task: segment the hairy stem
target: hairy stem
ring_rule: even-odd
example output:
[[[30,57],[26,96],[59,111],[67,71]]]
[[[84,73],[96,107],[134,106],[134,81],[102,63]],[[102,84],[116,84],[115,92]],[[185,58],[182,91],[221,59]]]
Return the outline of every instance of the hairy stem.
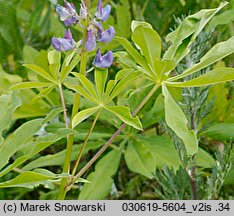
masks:
[[[72,172],[72,176],[74,177],[78,166],[81,158],[83,154],[85,148],[87,144],[89,138],[95,126],[101,111],[102,110],[99,110],[91,126],[85,139],[81,147],[80,151],[78,155],[78,157],[76,161]]]
[[[76,180],[78,180],[91,166],[102,154],[112,143],[115,139],[123,130],[126,126],[126,125],[124,122],[119,128],[106,143],[94,156],[78,173],[74,178],[73,183],[70,185],[68,186],[72,186]],[[160,85],[155,85],[154,87],[143,100],[140,104],[134,111],[132,114],[134,117],[141,109],[151,97],[153,95]]]

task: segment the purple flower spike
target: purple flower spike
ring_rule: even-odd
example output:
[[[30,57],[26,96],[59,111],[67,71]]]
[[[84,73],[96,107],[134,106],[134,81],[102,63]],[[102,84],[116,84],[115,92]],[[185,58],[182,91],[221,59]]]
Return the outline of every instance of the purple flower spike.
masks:
[[[62,5],[57,5],[56,10],[60,17],[60,20],[65,23],[64,24],[65,26],[69,26],[73,24],[77,23],[77,22],[79,19],[79,17],[73,4],[66,1],[66,0],[64,1],[65,7],[60,6]]]
[[[115,34],[115,29],[111,26],[109,29],[103,32],[99,35],[99,42],[103,42],[105,43],[110,42],[113,38]]]
[[[86,49],[87,51],[91,51],[95,49],[96,47],[96,39],[95,35],[94,35],[92,30],[88,30],[88,33],[86,45]]]
[[[112,51],[108,51],[105,55],[101,56],[101,52],[99,47],[98,50],[94,60],[93,63],[94,66],[100,68],[108,68],[112,65],[114,57],[113,56]]]
[[[65,34],[64,38],[59,38],[53,37],[52,40],[52,44],[55,49],[61,52],[64,51],[66,51],[74,49],[75,45],[75,41],[73,40],[72,35],[70,31],[71,30],[67,30],[66,32],[65,30]]]
[[[102,21],[106,21],[108,18],[110,14],[111,10],[111,6],[110,5],[106,5],[103,9],[102,6],[102,0],[100,0],[98,1],[97,10],[95,14],[95,17],[100,20]]]

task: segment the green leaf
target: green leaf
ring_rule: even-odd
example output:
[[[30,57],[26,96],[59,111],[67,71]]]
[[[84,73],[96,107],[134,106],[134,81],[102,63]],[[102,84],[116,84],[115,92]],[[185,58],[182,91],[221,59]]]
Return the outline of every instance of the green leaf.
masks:
[[[137,72],[130,69],[124,69],[121,71],[125,71],[127,75],[128,76],[125,76],[116,84],[114,88],[111,92],[108,98],[107,94],[106,93],[105,99],[106,99],[105,103],[108,103],[121,93],[124,89],[130,86],[133,82],[135,80],[141,76],[142,74],[141,72]]]
[[[139,26],[144,26],[142,27],[153,29],[151,25],[151,24],[148,23],[143,21],[139,21],[133,20],[131,24],[131,29],[133,33],[135,29]]]
[[[8,90],[20,90],[24,89],[39,88],[48,87],[54,85],[50,83],[36,82],[22,82],[24,83],[19,83],[15,85],[14,85]]]
[[[176,62],[173,60],[169,60],[167,59],[163,60],[155,59],[153,60],[154,64],[154,70],[156,77],[157,77],[161,80],[163,80],[164,78],[168,78],[166,77],[176,66]]]
[[[66,150],[64,150],[62,151],[54,154],[50,154],[45,156],[41,156],[37,159],[27,164],[21,169],[25,171],[34,169],[39,167],[54,166],[62,166],[64,162],[66,154]],[[90,141],[88,145],[86,147],[84,151],[84,155],[88,153],[91,150],[95,150],[101,147],[105,142],[104,140],[101,140],[97,141]],[[74,145],[72,150],[71,161],[73,161],[77,160],[77,156],[80,151],[81,145]],[[82,135],[79,132],[78,136]],[[87,133],[84,135],[87,136]]]
[[[5,169],[0,172],[0,177],[6,174],[11,171],[16,167],[17,167],[34,156],[41,151],[56,142],[63,138],[66,138],[66,136],[74,132],[70,129],[59,129],[53,134],[48,134],[44,136],[40,136],[34,141],[28,143],[24,150],[24,152],[23,156],[16,158],[12,164],[8,165]]]
[[[0,110],[0,147],[3,141],[2,135],[2,131],[9,128],[11,123],[13,112],[22,104],[20,98],[16,92],[9,92],[9,93],[1,95],[0,98],[0,105],[1,103]]]
[[[83,86],[91,96],[98,100],[98,97],[95,89],[93,85],[84,75],[77,73],[72,73],[73,75],[77,77],[82,84]]]
[[[138,52],[131,44],[127,39],[121,37],[117,37],[116,35],[115,40],[118,42],[122,45],[134,60],[145,69],[145,70],[150,71],[150,69],[147,63],[147,62],[143,56],[139,53]]]
[[[169,48],[165,53],[163,59],[172,59],[176,61],[176,62],[180,62],[190,51],[190,46],[195,39],[202,30],[215,14],[228,4],[227,2],[222,2],[219,7],[214,9],[208,9],[202,10],[195,14],[191,15],[184,19],[178,28],[174,31],[167,35],[166,40],[166,42],[170,42],[172,44]]]
[[[186,70],[181,74],[177,76],[170,78],[169,81],[176,80],[192,74],[199,70],[200,70],[212,64],[229,55],[233,53],[234,51],[233,47],[234,45],[234,36],[229,39],[229,40],[222,42],[219,43],[214,46],[201,58],[200,62],[194,65]]]
[[[95,113],[100,109],[102,108],[100,106],[96,106],[96,107],[89,108],[81,111],[76,114],[72,120],[72,128],[76,127],[77,125],[89,117]]]
[[[146,145],[144,143],[135,141],[136,142],[130,142],[125,153],[125,158],[128,168],[133,172],[135,172],[145,176],[148,178],[152,178],[155,171],[155,158],[150,148]]]
[[[174,131],[179,138],[181,138],[185,145],[188,155],[194,155],[198,150],[198,142],[195,131],[189,129],[188,126],[188,122],[185,116],[185,115],[181,109],[170,94],[168,90],[164,84],[162,86],[162,92],[164,97],[165,111],[165,117],[167,125]]]
[[[99,104],[99,103],[98,99],[94,98],[80,86],[78,85],[72,85],[69,83],[65,82],[64,85],[69,89],[73,90],[81,95],[90,101],[95,104]]]
[[[80,60],[80,55],[75,55],[75,54],[73,51],[71,54],[67,55],[65,59],[61,70],[60,77],[60,82],[62,83],[67,76],[69,75],[79,62]]]
[[[234,68],[221,67],[210,71],[194,79],[188,81],[182,82],[165,82],[167,86],[168,85],[176,87],[193,87],[211,85],[221,83],[234,80]]]
[[[199,135],[203,136],[207,136],[218,140],[233,140],[234,136],[234,123],[217,123],[208,128],[208,129]]]
[[[48,59],[50,66],[49,64],[50,71],[53,76],[57,81],[58,77],[60,70],[60,69],[61,53],[56,50],[52,50],[54,51],[50,51],[48,54]]]
[[[35,103],[44,98],[58,86],[56,85],[52,85],[48,87],[41,90],[37,96],[33,98],[32,103]]]
[[[18,128],[9,136],[6,139],[0,147],[0,153],[1,157],[0,164],[0,169],[6,165],[11,157],[27,143],[31,140],[33,139],[33,135],[37,132],[38,132],[42,125],[43,121],[43,119],[34,119],[36,120],[32,120],[25,123]]]
[[[42,68],[36,65],[32,64],[24,64],[23,66],[33,71],[39,75],[50,81],[54,83],[57,83],[56,79],[55,79],[52,77],[51,76],[49,73]]]
[[[105,109],[113,113],[124,122],[129,125],[139,130],[143,130],[142,127],[141,123],[138,117],[132,117],[131,113],[129,108],[124,106],[104,106]]]
[[[154,170],[150,170],[152,175],[152,171],[155,172],[156,168],[162,168],[163,166],[172,167],[175,169],[178,169],[180,165],[181,167],[181,162],[177,151],[171,139],[167,137],[161,136],[144,136],[142,135],[137,137],[137,142],[146,145],[149,149],[155,158],[153,162],[154,162]]]
[[[108,74],[108,70],[107,69],[103,70],[101,70],[97,68],[95,70],[95,83],[98,95],[100,101],[102,101],[104,95],[104,91],[107,78]]]
[[[154,68],[154,59],[160,58],[161,56],[161,41],[160,37],[156,31],[148,27],[146,27],[143,25],[139,25],[139,26],[135,28],[132,34],[132,40],[141,51],[143,55],[144,55],[148,63]]]
[[[113,150],[107,154],[101,159],[100,159],[95,167],[95,171],[90,174],[86,179],[92,183],[86,183],[82,188],[81,192],[79,196],[79,200],[98,200],[105,199],[109,192],[110,192],[113,182],[112,176],[116,173],[118,168],[121,156],[121,151],[117,150]]]
[[[50,114],[49,112],[43,122],[43,124],[47,123],[48,122],[54,118],[60,113],[63,112],[63,108],[61,107],[57,107],[59,108],[55,108],[50,111]]]
[[[15,178],[5,182],[0,183],[0,188],[20,187],[29,188],[31,189],[37,186],[42,185],[46,185],[53,180],[57,179],[56,175],[52,176],[50,175],[46,175],[30,171],[27,171],[20,174],[16,177]]]

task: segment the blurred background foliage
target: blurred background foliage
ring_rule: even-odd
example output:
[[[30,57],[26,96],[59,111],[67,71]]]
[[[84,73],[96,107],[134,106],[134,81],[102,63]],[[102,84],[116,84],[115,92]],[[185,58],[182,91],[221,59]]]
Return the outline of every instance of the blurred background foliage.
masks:
[[[170,133],[161,120],[163,116],[163,107],[159,96],[157,101],[151,101],[139,114],[147,117],[142,121],[145,129],[144,135],[138,134],[134,129],[128,128],[118,140],[122,147],[128,146],[125,155],[125,160],[120,158],[120,169],[114,177],[114,183],[108,198],[115,199],[170,199],[174,198],[183,199],[189,198],[190,191],[186,175],[182,168],[178,169],[180,165],[180,161],[175,150],[166,144],[172,142],[167,136],[163,136],[159,141],[157,137],[150,139],[153,134],[161,135],[165,132]],[[0,94],[4,93],[11,85],[23,81],[38,79],[34,74],[23,67],[22,63],[32,63],[39,64],[43,67],[47,68],[47,50],[51,48],[51,37],[55,36],[60,37],[64,35],[64,28],[55,11],[56,4],[63,4],[63,0],[0,0],[0,83]],[[222,172],[225,168],[225,163],[233,163],[234,157],[232,152],[230,157],[215,156],[216,152],[232,142],[230,137],[234,137],[234,116],[233,83],[210,86],[208,95],[200,94],[208,103],[212,102],[212,108],[209,115],[203,116],[200,120],[200,124],[204,126],[204,121],[212,123],[201,132],[201,145],[209,154],[201,152],[198,157],[199,164],[206,170],[215,170],[209,180],[210,187],[215,191],[207,191],[203,198],[230,199],[234,197],[234,168],[230,169],[228,176]],[[200,10],[218,7],[223,0],[104,0],[104,4],[110,3],[113,9],[111,18],[107,23],[115,26],[116,34],[128,38],[130,37],[130,30],[131,20],[140,20],[149,22],[164,40],[165,36],[178,25],[181,19]],[[23,104],[14,114],[14,122],[6,133],[10,133],[16,128],[29,119],[46,115],[50,110],[51,106],[57,107],[61,102],[55,91],[42,100],[32,100],[38,95],[38,90],[24,90],[20,92]],[[206,29],[207,35],[197,41],[199,47],[209,35],[209,41],[205,50],[217,42],[225,40],[234,35],[234,0],[230,0],[228,6],[212,20]],[[139,171],[134,166],[130,149],[133,148],[133,142],[136,149],[143,143],[158,157],[163,156],[165,162],[156,166],[161,168],[163,164],[168,166],[156,171],[155,178],[147,179],[152,165],[150,160],[143,161],[145,166]],[[33,190],[27,189],[14,189],[0,190],[0,199],[55,199],[57,191],[40,187]],[[106,129],[101,122],[97,127],[98,129],[91,140],[95,140],[94,147],[87,150],[87,159],[92,157],[93,151],[101,146],[106,137],[109,137],[119,123],[112,119],[108,115],[104,115],[101,120],[109,124]],[[63,149],[63,140],[57,145],[37,156],[38,161],[27,165],[25,171],[39,166],[40,158],[48,154],[55,154]],[[135,102],[140,100],[147,91],[147,87],[140,95],[129,92],[119,100],[133,107],[136,106]],[[48,164],[43,166],[50,166],[53,171],[60,172],[61,160],[47,157]],[[58,120],[46,126],[45,132],[50,132],[57,128],[61,127],[62,122]],[[234,67],[233,54],[220,63],[230,67]],[[186,104],[186,98],[182,98],[182,92],[175,92],[174,95],[179,103]],[[68,106],[73,102],[72,96],[68,90],[65,95]],[[79,130],[85,134],[90,123],[86,122]],[[119,68],[117,61],[110,71],[113,76]],[[72,28],[76,41],[79,37],[79,28]],[[117,44],[113,42],[105,48],[118,50]],[[14,174],[10,173],[0,179],[4,180],[11,179]],[[92,10],[94,11],[98,0],[92,0]],[[217,184],[223,183],[225,177],[224,187],[221,192]],[[172,157],[176,164],[171,164],[166,159]],[[79,8],[80,0],[73,0],[74,4]],[[76,198],[77,194],[71,192],[69,198]],[[207,165],[207,161],[213,161],[213,167]],[[165,146],[161,147],[160,142],[164,142]],[[177,167],[174,171],[169,166]],[[180,191],[183,185],[185,190]],[[198,96],[192,100],[198,100]],[[179,194],[175,198],[173,194]],[[168,44],[163,44],[165,48]],[[156,144],[152,147],[152,142]],[[205,180],[200,178],[200,182]],[[83,106],[86,106],[84,101]]]

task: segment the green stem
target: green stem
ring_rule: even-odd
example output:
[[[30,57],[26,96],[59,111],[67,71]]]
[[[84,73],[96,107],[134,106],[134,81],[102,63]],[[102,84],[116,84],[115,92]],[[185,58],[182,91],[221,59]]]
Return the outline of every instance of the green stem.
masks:
[[[63,168],[63,172],[69,174],[70,172],[70,165],[72,150],[73,145],[74,141],[74,134],[72,134],[68,136],[67,141],[66,154],[64,163]],[[66,187],[68,180],[68,178],[67,177],[63,177],[61,181],[61,183],[59,191],[58,200],[64,200],[67,192]],[[87,63],[87,52],[85,49],[85,47],[83,47],[81,55],[80,68],[80,73],[84,75],[85,75]],[[74,100],[71,118],[72,120],[74,116],[75,116],[79,109],[80,101],[80,94],[76,93],[74,96]],[[88,21],[85,21],[84,30],[83,36],[84,44],[86,44],[87,36],[87,25]],[[72,128],[71,124],[70,123],[70,128]]]
[[[63,109],[64,117],[65,124],[66,128],[70,127],[68,125],[68,120],[67,115],[66,106],[65,102],[62,88],[62,84],[59,84],[59,89],[61,101]]]
[[[120,127],[112,136],[106,143],[94,156],[78,173],[74,178],[73,181],[70,186],[72,186],[76,180],[78,180],[91,166],[102,154],[112,143],[115,139],[122,131],[126,126],[126,124],[125,123],[120,126]],[[156,84],[154,87],[143,100],[140,104],[134,111],[132,114],[134,117],[141,109],[151,97],[159,87],[160,85]]]
[[[74,177],[78,166],[81,158],[83,154],[85,148],[87,144],[89,138],[95,126],[101,111],[101,109],[100,109],[95,117],[95,118],[91,126],[85,139],[81,147],[80,151],[78,155],[78,157],[75,163],[72,173],[72,178]]]

